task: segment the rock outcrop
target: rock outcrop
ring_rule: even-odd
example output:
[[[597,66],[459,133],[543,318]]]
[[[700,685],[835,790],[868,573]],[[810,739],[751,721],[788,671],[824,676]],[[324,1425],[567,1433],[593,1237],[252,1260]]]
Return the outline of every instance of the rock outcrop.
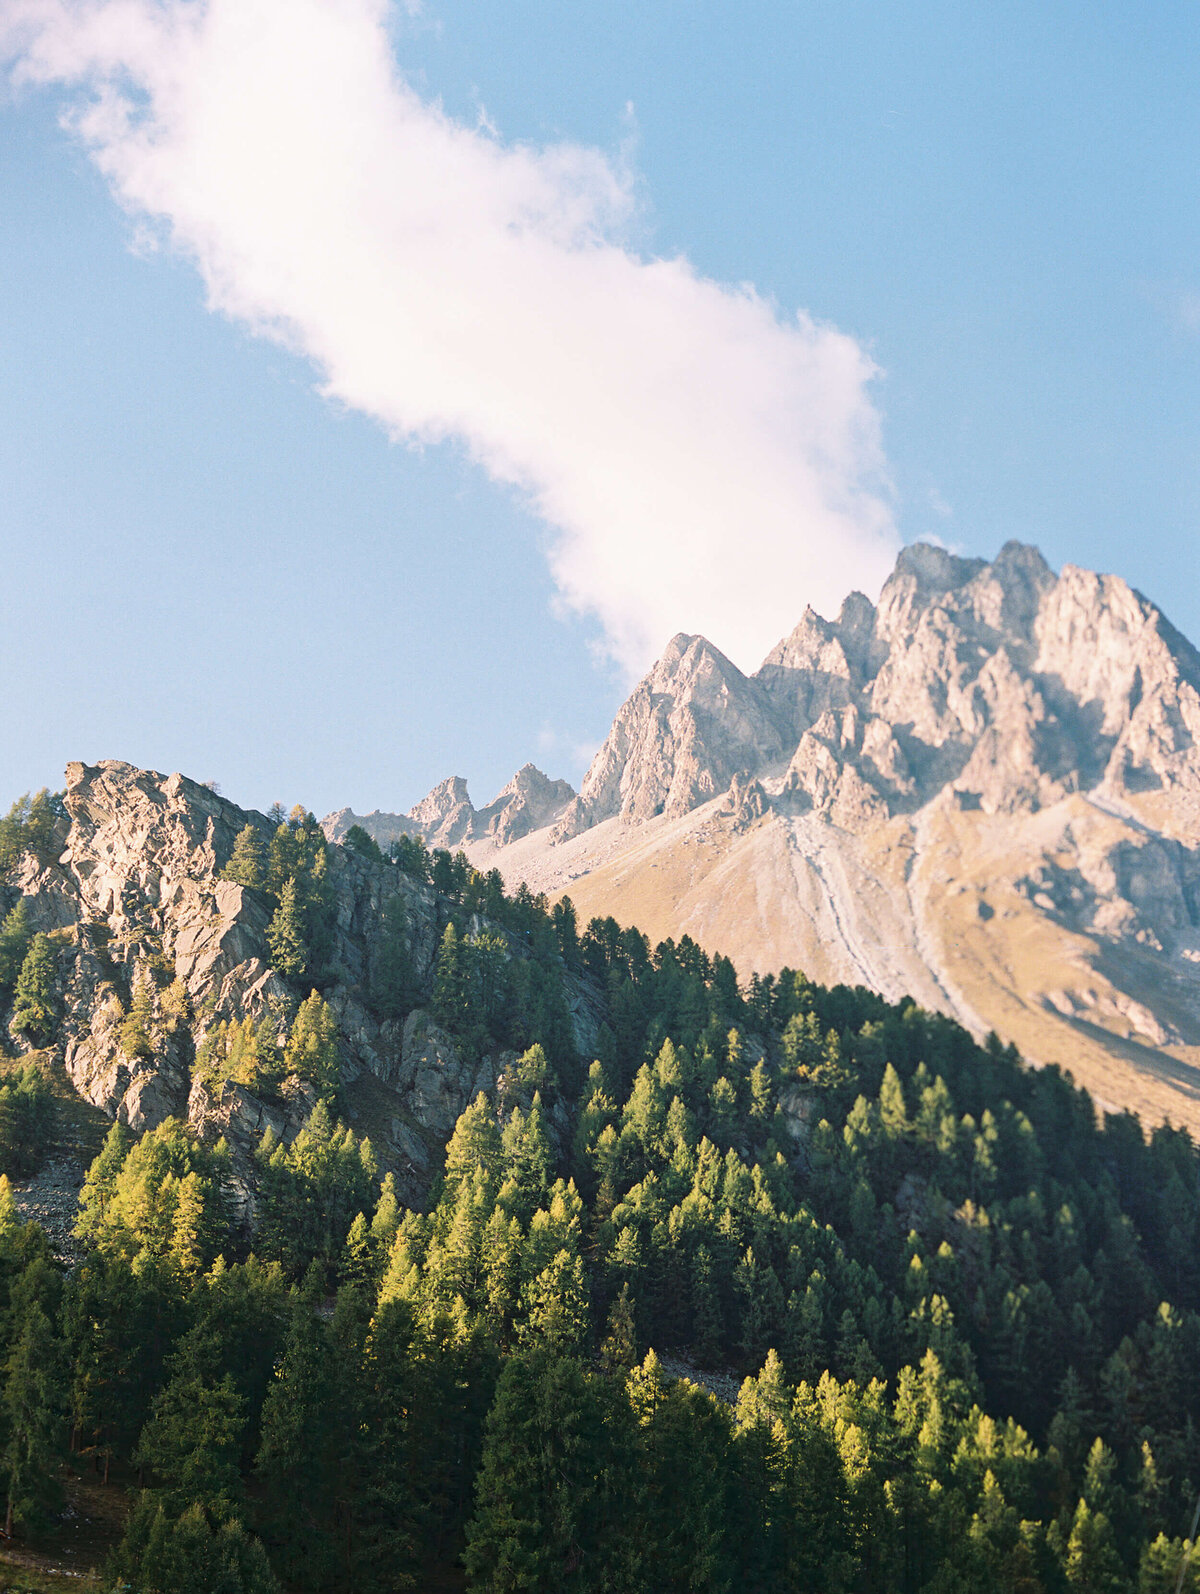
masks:
[[[281,1099],[265,1102],[241,1085],[208,1086],[192,1066],[205,1037],[222,1021],[266,1021],[282,1035],[307,991],[281,977],[270,965],[267,932],[273,904],[266,894],[221,878],[240,830],[258,828],[265,848],[275,829],[264,815],[245,811],[179,774],[167,777],[112,760],[93,767],[71,763],[53,863],[27,856],[0,909],[24,895],[34,927],[55,937],[61,1019],[56,1044],[71,1079],[83,1097],[140,1132],[172,1116],[185,1116],[210,1139],[224,1136],[232,1148],[241,1201],[251,1203],[251,1154],[267,1128],[288,1139],[305,1121],[315,1098],[297,1079],[286,1082]],[[342,1069],[353,1123],[359,1098],[369,1109],[383,1163],[398,1172],[410,1199],[418,1198],[458,1113],[505,1066],[505,1057],[472,1062],[419,1010],[404,1024],[377,1018],[367,997],[386,909],[400,897],[414,979],[426,988],[449,907],[434,891],[405,872],[333,845],[327,855],[332,941],[325,995],[338,1020]],[[152,992],[151,1043],[144,1055],[129,1055],[121,1041],[124,1020],[137,989]],[[537,784],[519,776],[521,797],[537,803]]]

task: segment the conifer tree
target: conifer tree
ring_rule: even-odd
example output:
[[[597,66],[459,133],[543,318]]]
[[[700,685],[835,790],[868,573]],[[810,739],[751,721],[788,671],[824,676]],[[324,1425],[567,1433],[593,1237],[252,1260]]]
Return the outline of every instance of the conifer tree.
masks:
[[[1116,1550],[1111,1524],[1103,1512],[1093,1510],[1082,1497],[1077,1504],[1064,1557],[1063,1568],[1067,1585],[1073,1594],[1128,1594],[1129,1585]]]
[[[24,1034],[35,1046],[43,1046],[50,1040],[57,1020],[57,1007],[54,996],[54,988],[56,961],[49,938],[42,932],[33,937],[16,981],[11,1027],[15,1033]]]
[[[286,978],[299,979],[307,972],[310,956],[305,912],[298,893],[296,880],[293,875],[282,884],[278,906],[267,928],[267,937],[273,966]]]
[[[376,841],[362,826],[356,824],[349,827],[342,840],[342,846],[371,862],[383,864],[383,855]]]
[[[686,1381],[667,1382],[652,1351],[629,1376],[626,1393],[637,1425],[641,1483],[635,1506],[635,1541],[641,1551],[642,1586],[660,1594],[721,1594],[735,1586],[734,1576],[745,1556],[736,1548],[729,1481],[733,1463],[731,1422],[726,1409],[711,1395]]]
[[[129,1011],[120,1029],[120,1044],[125,1055],[132,1060],[149,1057],[153,1050],[150,1030],[153,1017],[153,987],[149,974],[143,974],[136,983]]]
[[[212,1328],[202,1323],[188,1333],[170,1360],[168,1380],[155,1400],[135,1456],[138,1466],[146,1470],[169,1510],[182,1511],[197,1503],[221,1513],[228,1511],[240,1495],[239,1457],[246,1418],[245,1402],[229,1373],[221,1370],[220,1344]]]
[[[200,1273],[205,1259],[206,1243],[209,1238],[204,1186],[199,1174],[193,1169],[179,1182],[172,1228],[171,1253],[176,1264],[185,1277],[194,1278]]]
[[[353,1287],[365,1289],[373,1283],[375,1275],[375,1251],[371,1241],[371,1231],[364,1213],[360,1211],[355,1217],[347,1234],[338,1271],[341,1283]]]
[[[467,1530],[466,1563],[470,1588],[481,1594],[583,1594],[584,1590],[629,1589],[633,1548],[630,1542],[633,1456],[628,1409],[609,1382],[574,1360],[539,1349],[511,1356],[503,1369],[486,1425],[475,1512]]]
[[[294,1304],[280,1362],[266,1394],[262,1410],[261,1437],[255,1468],[265,1496],[264,1531],[282,1570],[304,1588],[325,1587],[338,1559],[335,1516],[340,1453],[339,1395],[335,1349],[326,1323],[312,1310],[312,1304],[301,1295]]]
[[[332,1009],[314,990],[300,1007],[284,1050],[283,1063],[286,1072],[294,1074],[314,1085],[325,1099],[331,1099],[340,1085],[340,1065],[337,1024]]]
[[[123,1540],[109,1562],[108,1573],[115,1587],[134,1590],[136,1594],[273,1594],[281,1592],[261,1542],[248,1533],[237,1517],[214,1521],[198,1503],[175,1517],[152,1494],[145,1494],[131,1515]]]
[[[480,1168],[490,1182],[499,1182],[503,1155],[501,1135],[494,1112],[482,1090],[459,1117],[447,1146],[443,1189],[448,1203],[456,1200],[461,1183],[474,1177],[475,1171]]]
[[[249,822],[238,834],[230,859],[222,872],[222,878],[247,888],[261,890],[266,887],[266,860],[264,846],[257,827]]]
[[[434,1016],[439,1023],[452,1030],[463,1030],[468,1026],[472,1017],[468,963],[469,954],[452,922],[447,924],[440,944],[435,967],[431,1007]]]
[[[62,1444],[62,1414],[65,1408],[65,1394],[59,1366],[60,1351],[50,1322],[39,1300],[31,1299],[25,1307],[6,1363],[2,1403],[5,1439],[1,1460],[5,1482],[5,1535],[11,1539],[15,1527],[34,1528],[45,1525],[58,1508],[63,1493],[57,1476]]]
[[[600,1348],[601,1359],[608,1367],[630,1369],[636,1365],[638,1349],[634,1308],[628,1281],[624,1281],[610,1311],[606,1332]]]
[[[419,993],[409,942],[407,916],[403,897],[398,894],[389,900],[384,909],[382,929],[372,967],[371,989],[373,1005],[382,1018],[395,1020],[404,1017],[418,1001]]]
[[[21,896],[0,925],[0,993],[11,991],[14,987],[30,945],[33,933],[26,899]]]

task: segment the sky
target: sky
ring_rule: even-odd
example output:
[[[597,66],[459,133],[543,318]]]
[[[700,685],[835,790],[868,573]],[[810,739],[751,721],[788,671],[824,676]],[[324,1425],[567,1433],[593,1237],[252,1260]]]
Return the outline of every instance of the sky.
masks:
[[[66,760],[112,757],[215,781],[239,803],[405,810],[446,774],[464,774],[481,805],[528,759],[576,783],[629,686],[676,630],[701,631],[749,670],[810,603],[829,615],[853,586],[875,595],[901,544],[925,537],[986,557],[1011,537],[1038,543],[1051,561],[1119,571],[1200,640],[1200,22],[1185,4],[907,5],[824,0],[550,5],[514,0],[0,0],[0,637],[0,802],[60,778]]]

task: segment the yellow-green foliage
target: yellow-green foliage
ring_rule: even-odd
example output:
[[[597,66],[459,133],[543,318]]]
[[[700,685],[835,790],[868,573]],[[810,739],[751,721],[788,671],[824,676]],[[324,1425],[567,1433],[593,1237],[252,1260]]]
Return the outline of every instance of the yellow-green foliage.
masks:
[[[81,1194],[76,1234],[90,1244],[128,1260],[136,1269],[152,1257],[166,1261],[192,1275],[213,1258],[223,1228],[224,1208],[223,1186],[228,1169],[228,1153],[223,1141],[210,1150],[199,1143],[179,1120],[169,1119],[135,1143],[123,1125],[114,1124],[101,1153],[91,1167]]]
[[[214,1027],[200,1047],[196,1057],[195,1072],[209,1087],[218,1088],[226,1080],[257,1090],[277,1077],[279,1066],[279,1051],[272,1022],[266,1019],[256,1028],[251,1019],[247,1018],[240,1022],[223,1022]]]
[[[312,1083],[324,1097],[333,1096],[340,1082],[340,1070],[337,1021],[332,1011],[315,990],[300,1007],[284,1052],[284,1071]]]

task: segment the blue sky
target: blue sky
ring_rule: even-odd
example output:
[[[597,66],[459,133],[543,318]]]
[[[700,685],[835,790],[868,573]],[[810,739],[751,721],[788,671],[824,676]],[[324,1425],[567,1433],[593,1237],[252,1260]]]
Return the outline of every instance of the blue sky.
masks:
[[[313,290],[297,312],[278,276],[237,279],[234,224],[206,254],[186,160],[150,170],[92,133],[109,175],[59,119],[112,70],[75,57],[52,0],[31,0],[49,32],[38,75],[0,105],[0,615],[8,670],[0,717],[4,798],[59,779],[66,759],[114,756],[212,779],[243,803],[406,808],[443,774],[464,773],[481,803],[528,757],[576,782],[638,663],[676,629],[702,628],[746,665],[778,615],[875,579],[897,542],[931,534],[968,553],[991,554],[1009,536],[1038,542],[1049,559],[1120,571],[1200,639],[1196,525],[1200,514],[1199,24],[1185,5],[795,5],[449,3],[389,16],[395,58],[418,106],[445,108],[438,128],[491,129],[457,177],[419,197],[450,245],[491,247],[470,210],[489,205],[490,151],[573,148],[571,178],[500,162],[495,178],[523,207],[584,201],[615,270],[602,298],[578,294],[579,316],[607,316],[598,343],[572,321],[580,237],[551,238],[546,327],[556,349],[624,352],[607,379],[534,345],[525,303],[490,257],[460,285],[466,307],[525,326],[486,362],[443,379],[440,364],[366,359],[378,307],[381,350],[392,348],[386,302],[363,293],[362,325],[348,327]],[[680,409],[703,372],[724,385],[719,353],[745,302],[710,285],[757,289],[750,365],[784,384],[792,432],[743,438],[728,480],[769,481],[762,505],[697,528],[696,582],[687,553],[689,448],[705,449],[699,410],[676,438],[667,349],[642,396],[631,302],[648,289],[644,262],[685,258],[690,268],[667,285],[707,362],[681,372]],[[413,296],[434,290],[404,256],[412,216],[398,211],[383,254],[331,255],[333,293],[359,294],[348,260],[391,266]],[[391,149],[380,123],[352,218],[377,247],[371,205],[420,168]],[[841,421],[834,481],[789,475],[780,450],[830,411]],[[264,147],[308,177],[278,81],[262,84]],[[246,324],[278,301],[303,331],[284,346]],[[606,453],[585,448],[629,392],[632,416]],[[771,426],[749,402],[716,416],[723,436]],[[476,369],[500,382],[491,412],[461,392]],[[146,212],[176,227],[175,247],[146,247]],[[662,521],[682,529],[653,544],[661,422]],[[226,224],[238,195],[221,194],[202,225]],[[442,441],[411,447],[402,438],[411,417]],[[566,406],[567,447],[538,407]],[[751,583],[724,606],[722,569]],[[118,64],[152,86],[157,62]],[[802,308],[818,325],[797,335],[789,318]],[[250,0],[268,29],[274,0]],[[803,389],[796,359],[820,369]]]

